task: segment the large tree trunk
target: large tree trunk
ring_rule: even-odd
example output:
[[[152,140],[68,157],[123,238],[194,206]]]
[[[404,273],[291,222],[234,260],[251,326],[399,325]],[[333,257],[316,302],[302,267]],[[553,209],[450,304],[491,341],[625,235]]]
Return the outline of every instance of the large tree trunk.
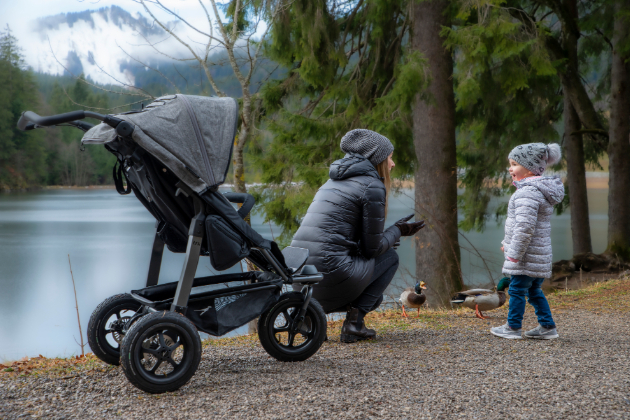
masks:
[[[609,170],[608,251],[616,254],[623,259],[630,259],[630,165],[627,161],[630,157],[630,144],[629,140],[630,130],[630,65],[624,61],[630,58],[620,52],[620,44],[630,37],[630,29],[626,19],[622,12],[622,7],[626,10],[630,9],[629,1],[617,1],[615,9],[614,35],[612,40],[613,48],[611,82],[611,105],[608,152],[609,160]]]
[[[450,21],[445,12],[450,2],[444,0],[427,0],[413,3],[412,48],[421,52],[427,60],[431,77],[431,82],[428,91],[430,99],[416,98],[413,113],[413,136],[418,165],[415,175],[415,190],[416,216],[426,220],[427,227],[416,235],[416,274],[418,279],[426,282],[428,287],[427,294],[430,305],[447,305],[453,292],[463,288],[460,266],[460,251],[458,241],[457,216],[457,175],[455,129],[455,110],[452,75],[453,65],[451,53],[444,48],[440,32],[443,26],[450,26]]]
[[[581,122],[571,100],[570,89],[566,83],[566,79],[563,79],[564,111],[564,140],[565,156],[567,163],[567,182],[570,195],[571,224],[573,248],[573,255],[592,251],[592,245],[590,231],[588,201],[586,183],[583,139],[581,134],[576,134],[581,128]],[[578,41],[576,32],[563,27],[563,34],[564,46],[568,56],[568,66],[574,69],[578,69]],[[566,0],[566,5],[570,18],[577,20],[578,14],[575,0]]]

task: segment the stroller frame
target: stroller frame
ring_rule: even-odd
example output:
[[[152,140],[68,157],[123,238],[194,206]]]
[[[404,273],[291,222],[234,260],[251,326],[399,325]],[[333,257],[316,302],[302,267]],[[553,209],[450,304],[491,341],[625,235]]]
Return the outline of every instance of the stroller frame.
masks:
[[[135,143],[132,134],[137,127],[130,121],[110,115],[103,115],[88,111],[76,111],[44,118],[30,111],[25,111],[19,121],[17,127],[25,131],[47,126],[70,125],[87,132],[102,127],[79,121],[85,118],[95,118],[115,130],[116,140],[131,158],[132,164],[115,148],[104,146],[118,157],[118,177],[114,166],[114,179],[118,193],[127,194],[133,191],[142,204],[156,217],[156,233],[153,241],[145,288],[109,298],[98,306],[91,317],[88,329],[88,341],[93,351],[101,360],[114,365],[121,364],[126,375],[132,384],[146,392],[155,393],[174,391],[189,381],[197,369],[201,355],[201,344],[197,329],[213,335],[221,335],[239,326],[233,323],[246,318],[238,318],[223,329],[206,329],[190,308],[190,304],[210,302],[211,307],[217,299],[267,293],[264,306],[255,306],[257,311],[248,313],[245,323],[259,315],[258,327],[261,344],[270,355],[281,361],[302,361],[313,355],[326,338],[326,319],[322,308],[312,296],[314,284],[322,280],[324,276],[312,266],[305,265],[309,250],[289,247],[280,252],[276,244],[265,240],[248,226],[238,231],[242,237],[250,241],[246,258],[269,275],[266,277],[259,272],[252,272],[195,278],[200,256],[204,254],[204,241],[207,237],[207,217],[218,216],[233,223],[236,219],[241,225],[255,203],[253,197],[244,193],[218,193],[218,184],[201,192],[193,190],[188,182],[177,176],[174,196],[191,201],[194,212],[189,224],[186,240],[184,264],[178,281],[159,285],[159,279],[164,247],[173,245],[165,240],[166,223],[157,216],[155,205],[150,206],[145,196],[140,171],[133,169],[133,161],[145,154],[159,162],[157,158]],[[193,294],[194,287],[246,280],[251,282]],[[117,351],[108,348],[103,331],[113,331],[119,346]],[[148,164],[141,168],[150,185],[160,175]],[[173,365],[173,372],[159,377],[154,373],[163,361]],[[149,355],[159,361],[147,375],[142,366]],[[300,292],[280,293],[282,285],[303,284]],[[180,364],[175,363],[171,356],[181,345],[186,350]],[[285,347],[276,335],[279,331],[288,332],[288,343]],[[277,329],[274,323],[279,316],[285,317],[286,325]],[[294,340],[299,333],[308,338],[295,348]],[[121,311],[134,311],[134,316],[120,318]],[[225,201],[242,204],[238,212]],[[118,320],[106,325],[111,314],[117,314]],[[260,239],[250,239],[247,235],[247,228]],[[127,178],[127,188],[122,184],[122,174]],[[176,252],[182,252],[182,244],[178,243]],[[220,309],[215,305],[215,315]],[[159,189],[154,189],[150,192],[158,193]],[[187,165],[187,170],[196,175]]]

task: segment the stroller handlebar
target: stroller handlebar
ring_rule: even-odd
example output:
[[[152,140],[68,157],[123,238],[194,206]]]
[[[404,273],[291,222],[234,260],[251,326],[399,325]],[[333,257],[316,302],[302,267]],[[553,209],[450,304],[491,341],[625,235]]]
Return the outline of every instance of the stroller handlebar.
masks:
[[[17,127],[21,130],[25,131],[34,129],[38,126],[52,126],[65,123],[68,123],[86,118],[93,118],[104,121],[107,116],[89,111],[84,111],[80,110],[46,117],[43,117],[31,111],[23,112],[18,122]]]
[[[77,121],[86,118],[93,118],[99,120],[116,129],[117,133],[122,136],[129,136],[134,131],[135,126],[128,122],[110,115],[104,115],[89,111],[80,110],[51,116],[43,117],[31,111],[27,111],[23,112],[17,124],[18,130],[27,131],[40,127],[53,126],[66,123],[85,131],[89,130],[93,125],[88,123]]]

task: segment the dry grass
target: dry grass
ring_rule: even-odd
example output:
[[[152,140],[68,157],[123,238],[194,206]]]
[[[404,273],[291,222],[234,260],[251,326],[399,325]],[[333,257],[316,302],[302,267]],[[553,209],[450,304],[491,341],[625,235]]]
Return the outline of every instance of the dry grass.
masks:
[[[586,310],[596,314],[618,312],[625,313],[630,312],[630,278],[625,278],[589,285],[582,289],[548,294],[548,299],[554,312],[567,312],[573,310]],[[387,332],[401,332],[420,329],[440,330],[456,326],[463,327],[486,328],[485,324],[474,318],[472,311],[462,308],[454,310],[422,308],[419,316],[416,310],[409,311],[409,318],[403,318],[399,310],[389,310],[371,313],[366,318],[366,323],[380,334]],[[46,358],[42,356],[27,358],[10,363],[0,364],[0,378],[6,379],[23,377],[29,375],[71,378],[82,372],[93,373],[106,372],[115,368],[102,362],[90,352],[85,357],[63,358]],[[251,347],[258,346],[258,338],[256,334],[235,337],[204,340],[203,347]],[[342,320],[328,322],[329,339],[337,342]],[[486,314],[494,317],[492,312]],[[506,310],[502,307],[501,312]]]

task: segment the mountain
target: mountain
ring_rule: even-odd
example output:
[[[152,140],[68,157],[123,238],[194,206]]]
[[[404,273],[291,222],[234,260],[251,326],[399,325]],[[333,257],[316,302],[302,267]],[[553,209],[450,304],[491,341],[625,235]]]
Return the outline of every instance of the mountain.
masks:
[[[139,13],[134,16],[118,6],[112,6],[99,9],[44,17],[33,21],[29,37],[22,45],[30,45],[24,52],[26,61],[35,71],[45,73],[78,75],[82,73],[98,83],[107,84],[117,81],[134,86],[136,76],[124,68],[135,61],[129,56],[142,60],[149,59],[153,54],[150,47],[139,48],[138,45],[145,45],[149,42],[157,42],[165,38],[165,32]],[[173,45],[165,44],[164,48],[175,56],[179,55],[177,51],[173,51]],[[169,26],[175,24],[170,21]]]
[[[195,61],[175,61],[156,52],[148,43],[158,43],[160,51],[174,58],[190,57],[190,53],[185,48],[169,37],[165,31],[140,13],[132,14],[116,5],[99,9],[44,17],[33,22],[29,32],[18,34],[22,45],[30,45],[23,50],[26,61],[36,72],[44,75],[77,76],[82,73],[90,80],[100,85],[127,85],[145,89],[155,96],[174,92],[173,84],[183,93],[196,94],[213,94],[203,71]],[[211,58],[216,64],[209,70],[219,86],[230,96],[241,97],[241,90],[229,64],[224,49],[217,49]],[[263,80],[280,76],[286,72],[271,61],[263,60],[259,69],[252,77],[252,90],[257,90]],[[182,25],[176,27],[176,22],[172,21],[165,24],[170,29],[176,28],[178,35],[187,40],[192,39],[195,34]],[[245,74],[249,70],[243,66],[242,70]],[[40,81],[49,79],[40,77]]]

